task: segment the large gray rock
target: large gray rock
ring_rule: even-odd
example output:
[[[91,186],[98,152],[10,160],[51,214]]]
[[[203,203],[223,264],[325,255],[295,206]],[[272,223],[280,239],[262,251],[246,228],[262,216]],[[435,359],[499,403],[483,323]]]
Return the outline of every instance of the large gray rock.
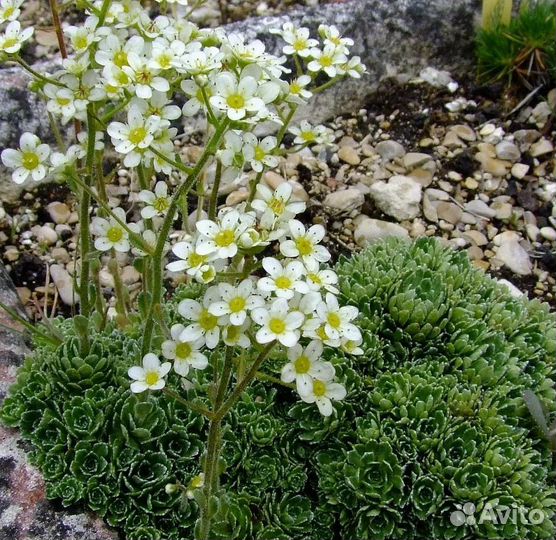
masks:
[[[354,0],[350,2],[335,3],[295,10],[281,16],[253,18],[226,26],[227,31],[241,32],[249,39],[262,39],[270,52],[280,54],[283,44],[280,38],[267,32],[269,27],[278,27],[290,19],[296,24],[310,27],[314,32],[320,23],[335,24],[344,35],[354,38],[353,55],[359,55],[368,68],[368,74],[360,80],[349,80],[335,86],[315,98],[298,115],[319,122],[336,115],[353,111],[361,107],[383,78],[400,74],[416,75],[423,67],[431,65],[439,69],[447,69],[456,73],[465,69],[472,58],[474,20],[479,12],[480,0],[460,0],[456,3],[451,0]],[[0,149],[16,146],[21,131],[30,131],[49,140],[50,128],[44,106],[27,88],[28,79],[18,67],[0,70]],[[6,169],[0,164],[0,197],[4,200],[15,200],[22,189],[10,181]],[[52,71],[56,66],[50,63],[34,66],[40,71]]]
[[[91,514],[75,511],[61,511],[46,499],[44,482],[38,470],[29,464],[24,449],[27,445],[20,438],[17,430],[7,428],[0,424],[0,538],[14,540],[117,540],[117,534],[106,527],[102,520]],[[15,382],[17,369],[28,352],[25,341],[19,332],[21,328],[11,320],[0,307],[0,379],[0,405],[7,394],[9,386]],[[12,283],[4,268],[0,262],[0,301],[24,316],[24,312]],[[14,328],[15,332],[8,330],[6,326]]]

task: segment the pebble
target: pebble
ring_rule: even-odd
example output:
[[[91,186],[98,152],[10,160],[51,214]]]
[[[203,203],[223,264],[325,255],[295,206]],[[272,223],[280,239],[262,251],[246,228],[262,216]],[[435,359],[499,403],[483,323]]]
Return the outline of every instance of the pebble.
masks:
[[[54,260],[58,263],[64,265],[62,264],[67,264],[71,260],[70,256],[68,252],[65,248],[61,247],[54,247],[51,252],[51,255]]]
[[[353,147],[349,146],[342,146],[338,151],[338,157],[343,161],[351,165],[355,166],[360,164],[361,160],[357,152]]]
[[[507,241],[501,244],[498,249],[495,256],[499,260],[513,272],[520,275],[530,275],[532,271],[532,265],[528,254],[522,246],[517,241],[513,240],[511,241]]]
[[[450,131],[454,133],[461,139],[464,141],[471,142],[476,141],[477,137],[475,131],[469,126],[465,124],[459,124],[461,125],[456,125],[452,127]]]
[[[402,161],[403,165],[406,169],[410,171],[427,163],[432,161],[435,170],[436,168],[432,156],[428,154],[415,152],[409,152],[403,157]]]
[[[554,148],[553,144],[548,140],[544,138],[535,143],[531,146],[530,153],[532,157],[536,157],[553,152]]]
[[[46,209],[54,223],[58,224],[62,224],[67,223],[70,217],[71,213],[70,209],[65,203],[59,202],[52,202],[47,205]]]
[[[512,204],[505,202],[495,202],[491,205],[491,209],[496,212],[495,218],[501,220],[506,220],[511,218],[513,210]]]
[[[496,211],[492,210],[486,203],[478,199],[476,199],[466,203],[464,208],[467,212],[478,215],[485,218],[489,219],[495,217]]]
[[[488,244],[488,240],[484,234],[479,231],[475,230],[464,231],[463,236],[473,242],[477,246],[483,246]]]
[[[472,190],[476,190],[479,186],[479,183],[474,178],[470,177],[469,177],[465,179],[464,186],[468,189]]]
[[[349,188],[347,189],[333,192],[327,195],[323,202],[324,205],[339,211],[350,211],[358,209],[364,204],[365,198],[361,191],[355,188]]]
[[[364,219],[360,220],[354,232],[354,237],[355,241],[359,246],[364,247],[386,238],[395,237],[405,239],[409,239],[409,234],[405,228],[397,224],[380,220],[374,219],[364,216]]]
[[[530,168],[529,165],[524,164],[520,163],[515,163],[511,169],[511,173],[513,177],[520,180],[524,178],[527,174]]]
[[[226,206],[234,206],[242,202],[246,201],[249,197],[249,190],[245,189],[242,189],[231,192],[227,197],[226,200]]]
[[[13,246],[7,246],[4,251],[4,258],[9,262],[13,262],[17,261],[20,255],[20,253],[17,247]]]
[[[121,279],[124,284],[129,285],[139,282],[141,277],[140,273],[131,265],[127,265],[122,269],[121,274]]]
[[[44,226],[33,227],[37,239],[39,243],[49,245],[55,244],[58,239],[58,235],[54,229],[46,225],[42,225]]]
[[[505,279],[500,279],[499,278],[498,283],[506,287],[509,291],[512,297],[516,298],[520,298],[524,296],[525,294],[512,283],[509,281]]]
[[[382,141],[376,145],[375,150],[381,157],[385,161],[390,161],[394,159],[402,156],[405,154],[405,150],[403,146],[399,143],[395,141],[391,140],[385,140],[387,141]]]
[[[532,224],[527,224],[526,223],[525,228],[527,235],[531,241],[536,241],[537,239],[540,234],[540,230],[536,225]]]
[[[452,224],[457,224],[460,220],[463,213],[462,209],[456,204],[451,202],[439,202],[436,208],[437,214],[439,218],[444,220]]]
[[[420,204],[422,196],[422,188],[420,184],[407,176],[396,175],[391,177],[387,183],[383,181],[378,182],[370,186],[370,194],[378,208],[383,212],[388,215],[395,218],[399,221],[415,219],[420,211]]]
[[[521,153],[519,149],[513,142],[507,141],[502,141],[496,145],[496,154],[499,159],[514,162],[518,161],[521,157]]]
[[[483,171],[491,174],[495,176],[505,176],[510,165],[507,161],[504,161],[490,156],[484,152],[478,152],[475,157],[481,163],[481,167]]]
[[[74,291],[73,280],[70,274],[62,265],[55,264],[50,266],[50,273],[52,280],[58,291],[60,298],[64,304],[72,306],[79,302],[79,295]]]
[[[554,228],[550,227],[542,227],[540,230],[540,235],[545,239],[551,241],[556,241],[556,231]]]

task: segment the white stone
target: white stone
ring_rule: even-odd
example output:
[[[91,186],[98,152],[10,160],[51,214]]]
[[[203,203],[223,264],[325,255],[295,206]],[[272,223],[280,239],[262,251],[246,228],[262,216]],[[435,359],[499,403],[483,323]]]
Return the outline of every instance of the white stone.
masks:
[[[499,159],[515,162],[519,160],[521,156],[521,153],[518,147],[513,143],[509,141],[502,141],[496,145],[496,154]]]
[[[385,161],[390,161],[405,154],[405,150],[403,146],[399,143],[395,141],[391,140],[385,140],[387,141],[382,141],[376,145],[375,150],[381,157]]]
[[[338,151],[338,156],[340,160],[351,165],[355,166],[359,164],[361,160],[357,152],[353,147],[349,146],[342,146]]]
[[[410,171],[424,164],[433,160],[432,156],[428,154],[415,152],[409,152],[403,157],[402,161],[403,165],[406,169]]]
[[[550,241],[556,241],[556,231],[554,228],[550,227],[543,227],[540,229],[540,233],[543,238]]]
[[[499,279],[498,282],[499,284],[503,285],[507,288],[508,288],[510,293],[512,297],[516,298],[520,298],[526,295],[512,283],[510,281],[503,279]]]
[[[451,202],[443,202],[438,203],[436,209],[438,217],[452,224],[457,224],[460,220],[463,213],[462,209],[456,204]]]
[[[127,265],[122,269],[121,274],[121,279],[124,284],[129,285],[136,283],[140,280],[141,274],[131,265]]]
[[[519,179],[519,180],[524,178],[528,172],[530,167],[528,165],[520,163],[515,163],[511,169],[511,173],[514,178]]]
[[[383,181],[378,182],[370,186],[370,193],[375,203],[380,210],[386,214],[395,218],[400,221],[414,219],[418,215],[420,210],[419,206],[422,196],[422,185],[407,176],[396,175],[391,177],[387,183]]]
[[[340,211],[351,211],[360,208],[364,203],[365,198],[361,191],[355,188],[348,188],[348,189],[332,192],[324,199],[323,204],[333,209]]]
[[[397,224],[380,220],[369,218],[365,216],[359,223],[356,228],[354,234],[355,241],[359,246],[364,247],[387,238],[394,237],[405,239],[409,239],[409,235],[406,229]]]
[[[53,202],[47,205],[47,210],[51,218],[56,224],[60,224],[67,223],[71,214],[70,210],[66,204],[61,202]]]
[[[74,290],[73,279],[67,270],[61,265],[54,264],[50,268],[50,274],[53,282],[57,289],[61,299],[64,304],[72,306],[79,302],[79,294]]]
[[[33,229],[35,233],[37,239],[39,243],[49,245],[55,244],[58,239],[58,235],[55,230],[48,226],[44,225]]]
[[[530,153],[532,157],[537,157],[554,151],[554,147],[551,141],[547,139],[543,138],[531,146]]]
[[[466,212],[480,216],[486,218],[491,218],[495,217],[496,211],[492,210],[487,204],[479,199],[475,199],[466,203],[464,208]]]
[[[519,275],[530,275],[532,271],[532,265],[528,254],[522,246],[516,240],[512,240],[501,243],[496,252],[496,258],[499,260],[513,272]]]

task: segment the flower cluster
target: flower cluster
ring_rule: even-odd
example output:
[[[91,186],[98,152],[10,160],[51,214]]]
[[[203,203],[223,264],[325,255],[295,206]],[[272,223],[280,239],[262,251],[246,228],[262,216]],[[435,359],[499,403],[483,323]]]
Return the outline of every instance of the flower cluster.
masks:
[[[231,347],[249,348],[274,343],[282,345],[287,351],[288,361],[282,369],[281,378],[284,383],[294,383],[302,401],[316,403],[321,413],[327,417],[333,413],[331,400],[341,400],[346,396],[345,388],[334,381],[335,370],[331,363],[320,360],[325,346],[339,348],[352,354],[360,354],[361,333],[353,323],[358,314],[357,308],[350,306],[340,307],[336,295],[337,275],[331,270],[321,268],[330,258],[329,251],[321,243],[325,234],[324,226],[314,225],[307,229],[294,217],[305,210],[305,203],[292,201],[292,186],[284,182],[274,192],[262,184],[258,186],[257,199],[239,209],[222,208],[216,220],[201,220],[196,224],[197,232],[188,240],[175,244],[172,249],[178,260],[168,264],[168,269],[174,272],[184,272],[201,283],[208,283],[221,276],[224,280],[207,288],[202,300],[184,299],[177,308],[184,322],[171,327],[171,338],[162,344],[162,355],[173,362],[174,371],[185,377],[191,368],[204,369],[208,364],[207,357],[200,351],[214,349],[222,343]],[[143,368],[133,367],[129,375],[142,383],[131,390],[159,389],[167,364],[153,363],[153,354],[145,355]],[[251,274],[249,254],[270,244],[271,239],[278,243],[279,256],[262,258],[262,276]],[[225,279],[239,276],[234,285]]]

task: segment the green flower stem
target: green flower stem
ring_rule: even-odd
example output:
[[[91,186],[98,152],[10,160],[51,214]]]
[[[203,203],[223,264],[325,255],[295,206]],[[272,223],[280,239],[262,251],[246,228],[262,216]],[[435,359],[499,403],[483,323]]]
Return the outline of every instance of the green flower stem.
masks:
[[[173,160],[167,156],[160,152],[154,147],[149,147],[149,150],[158,157],[182,172],[188,175],[191,175],[195,169],[186,166],[182,163]]]
[[[336,76],[325,83],[311,90],[312,93],[315,94],[321,93],[325,90],[335,85],[342,77],[340,76]]]
[[[13,60],[17,63],[26,71],[31,75],[37,79],[43,82],[51,84],[64,88],[67,86],[56,80],[41,74],[35,70],[27,63],[23,59],[18,56],[14,56]]]
[[[107,14],[110,7],[111,3],[112,0],[104,0],[99,13],[98,20],[97,28],[100,28],[104,23],[106,19]]]
[[[116,311],[119,317],[119,323],[122,327],[126,325],[127,317],[126,297],[127,293],[124,288],[120,273],[120,271],[116,256],[116,252],[113,248],[110,250],[111,254],[111,258],[108,264],[108,268],[114,279],[114,289],[116,301]]]
[[[233,367],[233,359],[228,352],[231,348],[227,350],[223,372],[220,378],[216,394],[215,407],[209,426],[207,449],[204,464],[205,484],[203,490],[203,500],[201,508],[201,515],[198,528],[196,532],[196,540],[209,540],[209,536],[212,522],[211,500],[217,491],[219,482],[220,470],[219,464],[221,451],[221,423],[227,413],[237,402],[247,387],[255,377],[258,370],[275,345],[275,341],[266,345],[250,368],[244,378],[236,385],[228,399],[224,401],[224,395],[230,379]]]
[[[250,203],[254,200],[256,192],[256,188],[257,186],[260,182],[262,178],[264,172],[264,168],[263,171],[259,172],[252,182],[251,183],[250,188],[250,192],[248,200],[248,203]]]
[[[151,341],[155,322],[154,317],[157,305],[161,303],[162,299],[163,265],[164,246],[169,234],[181,196],[187,194],[198,179],[206,164],[209,159],[217,150],[222,137],[229,125],[230,122],[226,117],[216,130],[206,147],[201,157],[188,176],[187,180],[177,189],[174,195],[159,234],[152,261],[153,265],[152,270],[153,277],[152,292],[152,296],[143,335],[142,354],[147,354],[150,349]]]
[[[190,401],[183,398],[177,393],[167,387],[163,387],[163,393],[180,403],[189,408],[189,409],[202,415],[209,419],[212,419],[212,414],[209,410],[202,406]]]
[[[131,100],[131,96],[128,96],[119,104],[115,107],[110,110],[100,118],[100,121],[104,124],[105,124],[110,121],[113,117],[127,106]]]
[[[80,298],[80,314],[87,318],[90,316],[91,308],[89,298],[90,274],[90,264],[89,255],[91,248],[90,216],[89,211],[91,199],[89,192],[84,189],[80,195],[79,221],[80,227],[80,248],[81,264],[79,290]],[[87,108],[87,139],[86,170],[85,181],[88,187],[92,184],[94,177],[94,167],[96,132],[96,125],[93,116],[93,105],[89,104]],[[88,329],[87,327],[81,346],[84,351],[88,350],[89,344]]]
[[[209,206],[209,219],[214,220],[216,216],[217,205],[218,199],[218,192],[220,188],[221,177],[222,173],[222,164],[220,160],[217,160],[216,167],[214,182],[212,188],[210,201]]]

